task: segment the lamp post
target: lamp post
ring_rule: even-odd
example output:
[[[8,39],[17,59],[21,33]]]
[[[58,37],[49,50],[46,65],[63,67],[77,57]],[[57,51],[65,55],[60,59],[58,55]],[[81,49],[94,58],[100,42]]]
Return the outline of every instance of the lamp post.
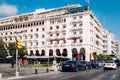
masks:
[[[22,48],[22,44],[20,40],[16,38],[16,76],[19,76],[18,67],[18,49],[21,49]]]
[[[16,49],[16,77],[19,76],[18,67],[18,49]]]

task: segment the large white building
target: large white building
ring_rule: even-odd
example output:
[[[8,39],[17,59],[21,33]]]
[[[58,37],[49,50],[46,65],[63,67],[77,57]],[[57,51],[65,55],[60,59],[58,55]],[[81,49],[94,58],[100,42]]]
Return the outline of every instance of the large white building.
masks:
[[[103,43],[104,43],[103,48],[103,53],[109,55],[116,53],[115,52],[114,47],[115,49],[115,39],[114,34],[106,30],[105,33]]]
[[[21,40],[24,46],[26,46],[28,51],[28,54],[31,55],[35,54],[36,55],[40,54],[42,56],[63,56],[72,59],[78,59],[90,61],[88,60],[93,59],[93,55],[103,53],[103,38],[104,30],[100,23],[93,13],[89,6],[81,6],[78,4],[75,5],[69,5],[64,7],[51,9],[46,10],[44,9],[37,9],[36,11],[29,13],[18,15],[0,19],[0,35],[3,39],[4,41],[8,43],[11,42],[15,42],[15,38],[17,38]]]

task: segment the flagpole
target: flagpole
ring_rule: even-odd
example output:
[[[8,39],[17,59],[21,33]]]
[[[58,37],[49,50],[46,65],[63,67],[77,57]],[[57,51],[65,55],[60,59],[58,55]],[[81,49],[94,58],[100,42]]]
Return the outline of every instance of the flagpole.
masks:
[[[89,7],[90,5],[90,0],[85,0],[85,3],[86,1]]]

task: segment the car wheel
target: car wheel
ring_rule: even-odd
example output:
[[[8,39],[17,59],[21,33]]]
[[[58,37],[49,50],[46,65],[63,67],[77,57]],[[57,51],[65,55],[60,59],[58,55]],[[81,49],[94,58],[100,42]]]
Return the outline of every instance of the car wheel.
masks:
[[[76,67],[75,72],[78,72],[80,70],[77,68]]]

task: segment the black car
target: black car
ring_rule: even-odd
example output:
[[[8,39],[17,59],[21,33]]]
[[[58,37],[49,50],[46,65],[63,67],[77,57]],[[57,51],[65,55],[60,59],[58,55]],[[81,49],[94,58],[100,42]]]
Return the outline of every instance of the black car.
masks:
[[[81,62],[85,65],[85,69],[91,69],[92,67],[92,66],[91,62],[87,61],[79,61]]]
[[[76,72],[80,70],[84,70],[85,69],[83,65],[83,64],[78,61],[66,61],[66,62],[62,64],[62,71],[75,71]]]
[[[92,68],[99,68],[99,65],[97,61],[91,61]]]

